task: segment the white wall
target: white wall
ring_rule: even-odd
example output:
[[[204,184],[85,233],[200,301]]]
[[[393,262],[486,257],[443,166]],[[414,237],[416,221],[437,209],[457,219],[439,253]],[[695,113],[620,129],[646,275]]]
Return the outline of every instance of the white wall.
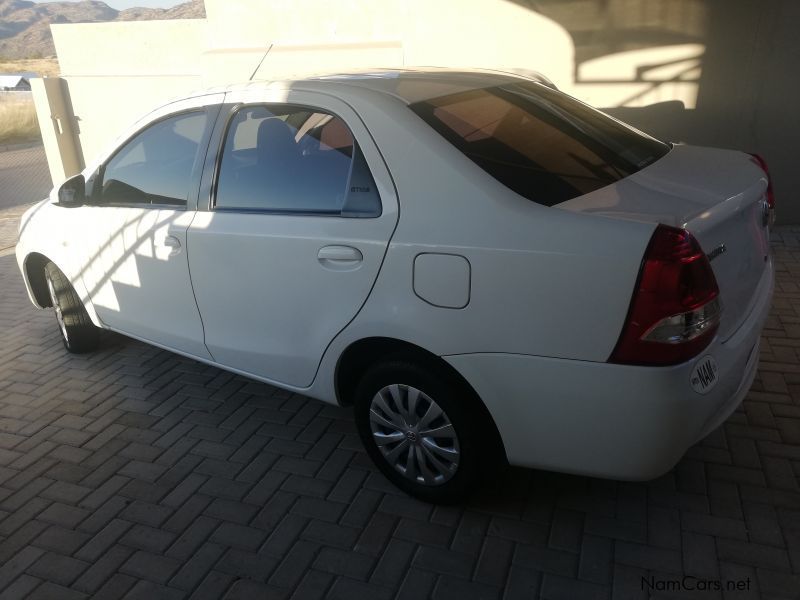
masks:
[[[372,67],[437,66],[539,69],[566,91],[669,140],[735,148],[762,153],[771,165],[779,200],[778,218],[783,222],[800,222],[800,204],[790,199],[800,188],[800,176],[791,150],[800,142],[800,123],[794,105],[800,91],[800,78],[791,75],[800,60],[800,45],[795,26],[800,20],[800,1],[778,0],[765,4],[743,0],[375,0],[206,0],[206,20],[52,25],[64,86],[49,86],[50,94],[61,88],[66,111],[74,113],[77,153],[84,161],[103,149],[126,125],[157,104],[195,89],[247,80],[264,59],[255,76],[259,79]],[[577,64],[573,34],[591,42],[596,38],[614,47],[616,27],[636,20],[638,38],[649,41],[633,48],[620,36],[618,48]],[[69,172],[61,166],[65,140],[45,124],[43,134],[52,174]],[[39,105],[51,104],[40,85],[34,97]],[[530,5],[547,6],[553,19],[533,11]],[[671,32],[670,40],[662,40],[661,30]],[[577,21],[579,31],[567,30]],[[675,43],[683,33],[687,41]]]
[[[78,150],[84,161],[99,152],[125,128],[152,108],[171,98],[202,87],[201,68],[198,57],[207,49],[208,25],[205,20],[177,20],[173,21],[122,22],[60,25],[51,25],[65,89],[65,101],[72,112],[80,146]],[[46,144],[48,161],[52,162],[51,147]]]
[[[51,25],[69,104],[74,114],[80,156],[86,161],[106,147],[124,127],[151,108],[175,96],[203,87],[248,80],[262,61],[255,78],[267,79],[359,68],[434,65],[472,67],[534,67],[534,57],[556,50],[545,70],[566,82],[571,62],[571,41],[562,29],[544,17],[504,0],[437,0],[436,4],[420,0],[353,0],[337,2],[333,11],[329,0],[206,0],[207,20],[194,20]],[[61,161],[56,132],[43,131],[49,162]],[[55,167],[54,175],[64,170]]]

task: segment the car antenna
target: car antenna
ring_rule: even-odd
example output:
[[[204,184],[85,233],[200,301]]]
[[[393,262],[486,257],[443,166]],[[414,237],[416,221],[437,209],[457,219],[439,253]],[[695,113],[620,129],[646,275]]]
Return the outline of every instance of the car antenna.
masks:
[[[248,81],[252,81],[254,77],[260,68],[263,63],[263,62],[271,50],[275,43],[271,43],[255,69],[250,77]]]

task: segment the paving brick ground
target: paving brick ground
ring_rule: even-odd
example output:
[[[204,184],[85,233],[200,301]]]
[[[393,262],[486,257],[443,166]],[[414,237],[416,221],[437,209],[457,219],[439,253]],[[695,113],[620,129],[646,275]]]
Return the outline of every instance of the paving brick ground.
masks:
[[[44,149],[41,144],[24,144],[20,145],[0,147],[0,210],[32,202],[44,198],[52,186],[51,178],[47,165]]]
[[[52,186],[43,146],[34,144],[27,144],[0,148],[0,252],[15,244],[18,217],[34,202],[46,197]]]
[[[419,503],[394,490],[370,464],[356,435],[350,413],[215,369],[118,336],[110,337],[101,351],[82,357],[68,355],[61,346],[53,316],[29,305],[12,255],[0,256],[0,598],[331,598],[486,599],[800,598],[800,229],[781,229],[774,239],[779,284],[764,339],[761,369],[749,396],[727,423],[690,451],[672,472],[649,483],[623,483],[512,468],[464,505],[442,508]],[[657,586],[740,585],[743,591],[651,591],[643,582]]]

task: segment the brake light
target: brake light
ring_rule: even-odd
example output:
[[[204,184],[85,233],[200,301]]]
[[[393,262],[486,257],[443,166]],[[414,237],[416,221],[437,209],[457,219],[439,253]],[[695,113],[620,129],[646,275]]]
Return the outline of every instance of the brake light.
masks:
[[[682,363],[698,355],[712,340],[719,326],[721,309],[718,286],[709,261],[692,234],[682,229],[660,225],[656,229],[647,248],[624,327],[609,362],[623,364],[650,365],[668,365]]]
[[[763,170],[767,178],[768,184],[766,193],[767,201],[770,210],[774,210],[775,206],[775,199],[772,181],[766,161],[759,154],[751,154],[751,160]]]

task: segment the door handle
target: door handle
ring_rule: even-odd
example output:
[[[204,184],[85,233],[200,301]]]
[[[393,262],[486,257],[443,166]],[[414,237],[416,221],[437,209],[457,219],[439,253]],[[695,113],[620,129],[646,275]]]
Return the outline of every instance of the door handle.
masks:
[[[350,246],[345,246],[334,245],[321,248],[318,253],[318,260],[322,266],[335,270],[347,270],[357,268],[363,260],[363,255],[358,249]]]
[[[176,237],[172,235],[167,235],[163,242],[166,247],[172,248],[172,250],[168,256],[173,256],[179,253],[181,248],[181,244],[180,240]]]

